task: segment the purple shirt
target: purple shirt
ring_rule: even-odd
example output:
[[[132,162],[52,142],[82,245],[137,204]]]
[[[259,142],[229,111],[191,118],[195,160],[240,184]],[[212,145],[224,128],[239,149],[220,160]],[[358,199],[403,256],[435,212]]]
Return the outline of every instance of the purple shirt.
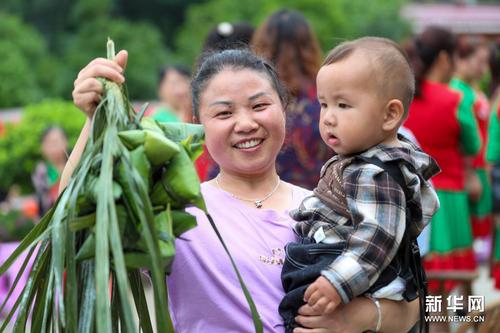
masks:
[[[187,211],[197,217],[198,226],[182,235],[182,239],[176,239],[176,255],[168,282],[172,316],[176,333],[217,332],[253,332],[254,328],[249,308],[229,259],[207,219],[199,209],[191,208]],[[292,229],[293,220],[288,216],[288,212],[252,208],[234,198],[228,193],[208,183],[202,183],[202,191],[207,207],[231,253],[255,303],[263,324],[264,332],[284,332],[283,323],[278,311],[278,306],[284,295],[280,277],[285,243],[298,240]],[[298,207],[303,198],[311,193],[305,189],[285,183],[292,187],[293,199],[291,209]]]

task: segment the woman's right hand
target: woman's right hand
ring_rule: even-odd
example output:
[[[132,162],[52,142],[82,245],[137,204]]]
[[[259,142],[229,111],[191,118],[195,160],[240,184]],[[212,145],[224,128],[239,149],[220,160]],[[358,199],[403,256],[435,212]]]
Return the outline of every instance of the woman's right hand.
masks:
[[[123,50],[116,54],[115,62],[104,58],[97,58],[92,61],[80,71],[74,83],[74,88],[72,94],[74,104],[86,114],[90,118],[92,117],[99,102],[100,102],[103,89],[101,82],[96,77],[102,77],[122,84],[125,80],[123,73],[126,67],[128,56],[127,51]]]

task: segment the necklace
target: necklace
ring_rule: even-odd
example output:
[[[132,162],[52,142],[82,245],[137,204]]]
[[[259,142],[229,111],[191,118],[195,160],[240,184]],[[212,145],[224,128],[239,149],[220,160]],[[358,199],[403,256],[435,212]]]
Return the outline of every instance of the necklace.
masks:
[[[271,192],[261,199],[248,199],[239,197],[227,191],[226,192],[236,199],[249,202],[253,202],[255,204],[256,208],[261,208],[264,201],[268,199],[276,192],[278,188],[281,183],[281,180],[278,175],[278,179],[277,183]],[[220,172],[215,179],[216,183],[219,188],[223,190],[219,182]]]

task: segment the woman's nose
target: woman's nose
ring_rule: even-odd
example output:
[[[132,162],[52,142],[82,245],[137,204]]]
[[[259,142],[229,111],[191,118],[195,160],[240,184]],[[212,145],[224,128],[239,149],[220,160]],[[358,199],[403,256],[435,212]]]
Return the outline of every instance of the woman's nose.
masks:
[[[241,112],[237,117],[235,127],[235,131],[238,132],[249,132],[255,130],[259,127],[259,125],[256,121],[251,113],[250,114],[246,112]]]

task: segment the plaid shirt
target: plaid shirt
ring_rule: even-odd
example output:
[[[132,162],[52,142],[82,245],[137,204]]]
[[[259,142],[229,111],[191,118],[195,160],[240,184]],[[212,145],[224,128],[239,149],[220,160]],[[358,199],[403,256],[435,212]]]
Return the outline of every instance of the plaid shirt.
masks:
[[[439,206],[437,195],[427,180],[440,171],[434,160],[409,141],[400,137],[403,147],[390,147],[379,145],[359,154],[366,157],[376,157],[383,162],[397,161],[412,197],[406,200],[404,192],[399,185],[386,171],[375,165],[367,163],[355,158],[344,169],[341,179],[349,216],[332,210],[325,200],[320,200],[322,193],[318,193],[318,189],[325,188],[325,184],[333,184],[327,171],[333,164],[346,158],[337,154],[325,164],[321,172],[321,178],[314,195],[304,199],[299,209],[292,211],[291,216],[297,221],[295,229],[302,236],[313,237],[321,227],[326,237],[320,242],[325,243],[346,242],[346,249],[322,274],[331,281],[341,297],[344,303],[363,293],[376,281],[380,274],[395,257],[405,231],[407,210],[411,213],[410,230],[411,236],[416,237],[429,222]],[[329,193],[333,195],[334,188]]]

